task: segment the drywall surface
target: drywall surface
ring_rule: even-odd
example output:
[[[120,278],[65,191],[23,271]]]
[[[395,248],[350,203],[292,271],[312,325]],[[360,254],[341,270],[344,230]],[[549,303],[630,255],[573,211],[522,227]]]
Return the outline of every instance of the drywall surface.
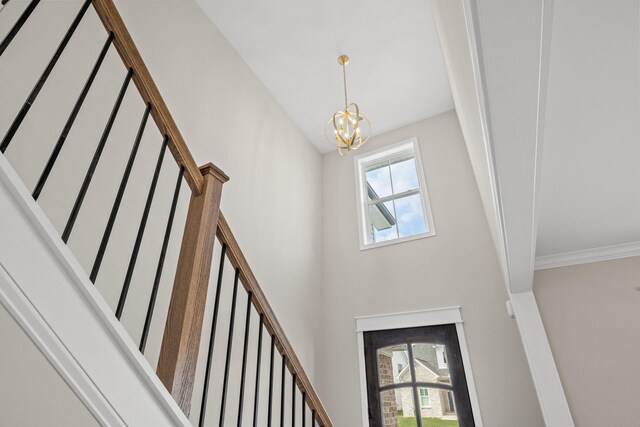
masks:
[[[198,164],[215,163],[232,178],[223,188],[222,210],[309,376],[313,379],[321,278],[321,157],[200,8],[191,0],[147,2],[116,1],[126,24]],[[29,190],[33,189],[108,36],[94,10],[90,7],[5,153]],[[56,228],[61,234],[127,73],[115,49],[111,47],[68,135],[38,202]],[[132,83],[127,89],[69,240],[69,247],[87,272],[92,268],[145,107]],[[32,89],[83,2],[78,0],[42,1],[2,57],[0,69],[0,134],[4,135]],[[96,283],[105,300],[115,310],[127,271],[162,140],[153,121],[148,121]],[[178,170],[168,150],[162,167],[121,321],[135,342],[139,341],[159,256]],[[145,355],[153,367],[157,362],[189,196],[188,185],[183,184]],[[0,38],[4,36],[29,2],[12,0],[0,13]],[[207,311],[205,335],[211,324],[211,310]],[[202,361],[196,381],[201,384],[204,365]],[[208,340],[203,338],[201,355],[206,355]],[[233,274],[225,278],[227,287],[233,284]],[[197,387],[193,402],[198,402],[201,387]],[[235,328],[242,332],[242,318]],[[198,411],[193,410],[191,419],[197,419]],[[244,295],[239,295],[239,304],[244,304]],[[228,308],[231,300],[220,302]]]
[[[98,426],[99,424],[79,399],[62,379],[7,311],[0,304],[0,340],[2,344],[0,354],[0,426],[49,426],[53,427],[76,426]]]
[[[293,345],[312,378],[315,333],[320,282],[321,200],[321,157],[194,1],[115,2],[198,164],[213,162],[232,178],[224,187],[221,207]],[[29,189],[33,188],[108,35],[91,7],[84,18],[5,154]],[[62,231],[126,74],[115,49],[111,48],[79,113],[39,201],[57,229]],[[102,234],[145,108],[133,85],[129,86],[68,244],[87,271],[91,270]],[[42,2],[4,54],[0,66],[2,102],[0,108],[0,133],[5,133],[83,2],[71,1]],[[96,284],[108,302],[115,308],[129,261],[162,138],[149,120]],[[140,334],[178,170],[167,151],[122,321],[137,341]],[[188,187],[183,186],[146,357],[155,365],[188,201]],[[0,20],[3,36],[28,2],[16,1],[4,8]]]
[[[539,183],[539,197],[536,203],[538,218],[536,256],[546,256],[640,241],[640,188],[637,184],[640,178],[636,160],[640,155],[640,81],[640,2],[624,0],[612,1],[585,0],[553,2],[552,40],[549,55],[546,121]],[[594,194],[601,195],[594,204]]]
[[[318,347],[316,372],[321,395],[337,426],[361,426],[359,375],[354,317],[460,305],[462,312],[466,339],[484,425],[494,427],[536,427],[544,425],[515,322],[506,315],[505,302],[508,298],[463,138],[455,112],[449,112],[373,138],[357,154],[414,137],[418,138],[437,236],[363,251],[359,251],[356,209],[356,194],[352,154],[341,158],[336,152],[323,156],[324,186],[323,311],[321,341]]]
[[[321,202],[321,157],[215,26],[193,1],[162,2],[156,7],[151,7],[145,2],[120,2],[123,16],[190,147],[197,162],[201,164],[211,161],[223,169],[231,178],[223,190],[222,209],[254,271],[309,375],[313,378],[314,340],[320,282]]]
[[[637,426],[640,418],[637,405],[637,397],[640,393],[640,327],[640,309],[640,293],[637,289],[640,283],[640,257],[635,257],[536,271],[534,278],[534,292],[573,417],[576,425],[583,427],[618,426],[630,427]],[[598,386],[599,381],[607,383],[606,392],[592,393]]]
[[[450,85],[457,113],[472,167],[489,226],[491,235],[498,254],[503,274],[506,279],[507,273],[506,259],[500,233],[500,225],[497,206],[493,188],[492,155],[488,143],[485,139],[485,132],[483,128],[481,106],[482,102],[479,98],[473,61],[468,30],[465,15],[463,0],[435,0],[432,4],[437,29],[445,60]]]

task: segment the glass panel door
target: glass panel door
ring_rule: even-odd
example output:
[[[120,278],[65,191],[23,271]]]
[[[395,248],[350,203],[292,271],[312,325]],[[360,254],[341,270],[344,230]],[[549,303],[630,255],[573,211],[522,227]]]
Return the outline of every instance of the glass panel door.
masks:
[[[370,427],[396,427],[400,426],[431,427],[475,427],[455,325],[436,326],[368,332],[364,333]]]

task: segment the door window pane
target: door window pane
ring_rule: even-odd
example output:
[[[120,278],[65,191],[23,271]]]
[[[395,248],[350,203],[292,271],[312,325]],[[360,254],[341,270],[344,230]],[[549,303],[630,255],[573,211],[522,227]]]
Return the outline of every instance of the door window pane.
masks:
[[[419,388],[420,394],[421,406],[420,410],[421,414],[423,427],[456,427],[459,425],[457,415],[451,408],[449,402],[449,394],[453,399],[453,393],[447,390],[435,388]],[[423,393],[429,396],[428,404],[424,404],[422,400]]]
[[[455,411],[450,410],[449,395],[453,398],[453,393],[449,391],[436,388],[432,388],[418,387],[418,398],[420,406],[420,411],[423,427],[455,427],[459,425]],[[415,414],[413,388],[403,388],[395,390],[395,402],[397,413],[398,426],[416,426],[417,423]],[[388,400],[391,394],[387,394]],[[393,424],[385,424],[385,426],[389,426]]]
[[[412,427],[417,426],[417,423],[412,402],[412,387],[404,388],[387,390],[380,393],[380,402],[381,414],[383,422],[383,427]]]
[[[417,382],[441,383],[447,385],[451,385],[450,373],[447,365],[442,363],[446,358],[446,346],[440,344],[430,343],[418,343],[412,345],[414,364]]]
[[[407,382],[411,382],[411,375],[410,371],[406,344],[399,345],[382,348],[377,350],[377,355],[379,382],[380,387],[387,385]]]

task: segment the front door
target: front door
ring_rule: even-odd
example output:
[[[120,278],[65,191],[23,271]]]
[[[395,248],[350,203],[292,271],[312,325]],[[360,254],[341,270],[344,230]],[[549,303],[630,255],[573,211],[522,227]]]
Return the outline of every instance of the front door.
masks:
[[[445,325],[366,332],[364,334],[366,369],[370,427],[383,427],[414,426],[418,427],[447,426],[475,427],[455,324]]]

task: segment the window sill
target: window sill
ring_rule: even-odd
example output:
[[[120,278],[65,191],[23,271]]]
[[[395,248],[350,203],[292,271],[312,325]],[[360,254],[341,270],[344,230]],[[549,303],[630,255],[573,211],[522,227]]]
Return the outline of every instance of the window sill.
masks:
[[[366,244],[360,242],[360,250],[362,251],[396,244],[436,236],[435,229],[426,233],[423,233],[396,239],[394,239]]]

